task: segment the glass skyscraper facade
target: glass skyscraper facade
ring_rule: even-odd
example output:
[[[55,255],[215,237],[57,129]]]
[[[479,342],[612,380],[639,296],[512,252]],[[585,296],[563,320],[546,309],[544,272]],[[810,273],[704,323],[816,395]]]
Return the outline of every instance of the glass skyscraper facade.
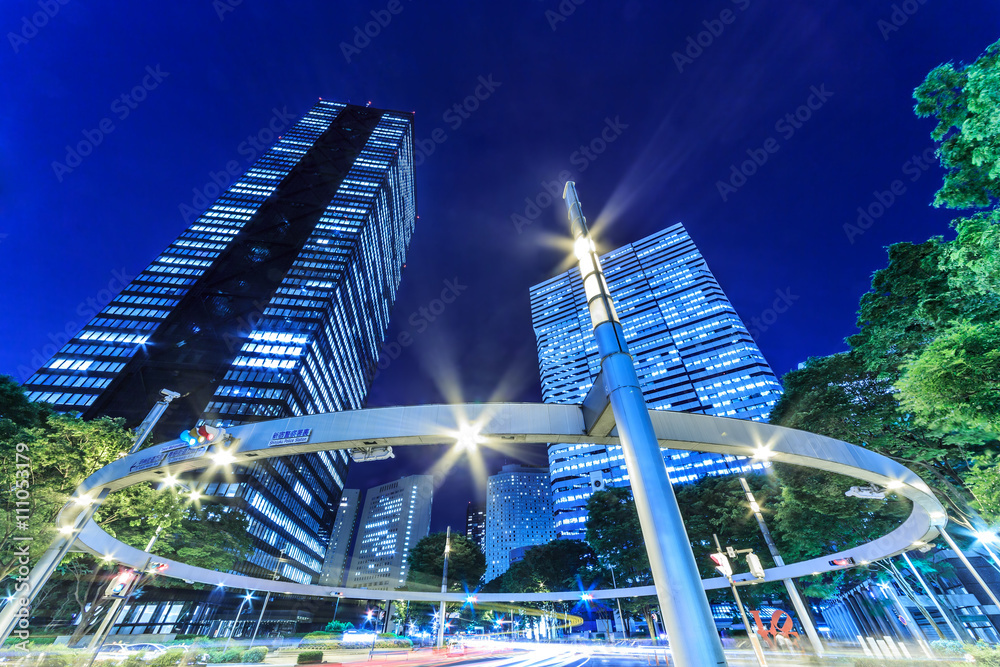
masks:
[[[165,413],[149,442],[169,440],[199,423],[227,426],[275,418],[362,408],[375,371],[416,218],[413,170],[413,115],[320,100],[87,325],[24,384],[31,400],[48,402],[61,410],[125,418],[128,425],[137,426],[165,388],[182,394]],[[319,577],[349,458],[342,450],[259,462],[211,480],[201,493],[240,507],[248,516],[256,549],[235,571],[255,576],[270,576],[275,567],[282,578],[310,584]],[[286,559],[278,563],[279,550],[286,549]]]
[[[553,527],[553,508],[547,469],[512,464],[503,466],[500,472],[488,478],[487,485],[486,520],[483,540],[487,566],[483,581],[488,582],[503,574],[510,566],[511,551],[521,547],[545,544],[555,538]]]
[[[651,408],[763,421],[780,396],[782,387],[682,224],[678,224],[607,254],[600,259],[646,399]],[[579,271],[575,268],[530,288],[533,325],[536,336],[543,400],[549,403],[581,404],[601,368]],[[549,459],[556,533],[560,538],[582,538],[585,532],[587,499],[601,486],[628,486],[629,479],[620,447],[588,444],[549,444]],[[736,457],[665,450],[667,468],[673,483],[692,481],[704,475],[743,471],[761,465]]]

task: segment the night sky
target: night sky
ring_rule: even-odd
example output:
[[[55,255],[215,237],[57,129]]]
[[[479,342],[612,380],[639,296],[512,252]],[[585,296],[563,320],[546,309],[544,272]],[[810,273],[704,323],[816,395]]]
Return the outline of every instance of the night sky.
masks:
[[[409,332],[415,342],[385,364],[370,392],[369,406],[464,400],[541,400],[527,289],[565,266],[567,228],[562,201],[549,202],[543,184],[573,178],[603,251],[682,221],[779,376],[809,357],[842,351],[871,272],[885,264],[885,245],[948,234],[949,213],[929,207],[942,173],[912,160],[931,146],[932,121],[914,117],[912,91],[937,63],[972,60],[1000,36],[1000,6],[994,0],[953,3],[931,0],[787,3],[744,0],[680,3],[525,0],[518,2],[272,2],[225,0],[173,3],[104,3],[79,0],[6,1],[0,9],[2,118],[0,165],[0,371],[23,380],[53,353],[52,341],[83,326],[88,305],[102,306],[188,225],[184,206],[204,210],[203,193],[229,161],[250,165],[249,137],[303,115],[318,97],[416,113],[418,221],[388,338]],[[354,465],[348,485],[363,488],[428,469],[440,449],[398,451],[394,462]],[[464,525],[465,503],[479,494],[465,466],[446,477],[437,493],[433,529]],[[448,280],[461,286],[459,298],[424,328],[412,315],[437,298]],[[894,199],[861,235],[844,229],[899,179]],[[77,162],[66,150],[87,138],[97,145]],[[750,177],[732,178],[732,166],[757,157]],[[778,298],[791,304],[775,319],[768,311]],[[535,462],[545,459],[538,447],[523,456]],[[138,85],[140,101],[120,99]],[[487,460],[492,471],[505,460],[495,454]]]

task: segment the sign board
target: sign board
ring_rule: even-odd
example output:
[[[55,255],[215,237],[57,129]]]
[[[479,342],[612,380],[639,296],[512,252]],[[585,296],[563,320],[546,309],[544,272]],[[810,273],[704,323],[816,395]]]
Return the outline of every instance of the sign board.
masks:
[[[309,442],[311,435],[311,429],[299,429],[286,431],[274,432],[267,446],[274,446],[296,444]]]

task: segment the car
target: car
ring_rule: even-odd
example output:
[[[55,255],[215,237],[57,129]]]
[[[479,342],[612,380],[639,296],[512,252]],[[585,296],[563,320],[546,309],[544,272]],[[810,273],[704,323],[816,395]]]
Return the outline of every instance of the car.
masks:
[[[119,661],[128,658],[133,653],[122,644],[106,644],[99,649],[95,655],[95,661],[101,661],[110,660]]]
[[[140,653],[143,660],[151,660],[161,656],[167,652],[167,647],[161,644],[141,643],[125,646],[125,648],[132,654]]]

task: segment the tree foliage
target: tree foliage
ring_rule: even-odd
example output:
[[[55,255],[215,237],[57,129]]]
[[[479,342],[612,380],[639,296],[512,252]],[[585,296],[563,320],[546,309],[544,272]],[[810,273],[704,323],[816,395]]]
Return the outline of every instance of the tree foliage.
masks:
[[[405,589],[417,591],[440,590],[444,563],[445,533],[432,533],[419,541],[409,552],[409,568]],[[459,534],[452,534],[450,540],[450,549],[448,571],[449,590],[460,591],[465,587],[472,589],[476,587],[486,570],[486,559],[477,543]]]
[[[652,582],[638,516],[630,488],[610,488],[593,494],[588,501],[587,510],[588,515],[586,540],[607,566],[614,568],[620,586],[629,585],[644,585]]]
[[[558,539],[542,545],[533,546],[525,551],[523,559],[513,564],[501,577],[501,591],[524,593],[575,590],[588,587],[602,580],[602,573],[596,553],[585,541]]]
[[[1000,46],[1000,42],[991,45],[974,63],[957,67],[948,62],[933,69],[913,94],[916,100],[915,113],[921,117],[933,117],[938,121],[931,135],[940,144],[939,155],[942,165],[947,171],[944,184],[935,199],[935,205],[956,208],[984,207],[994,205],[1000,198],[1000,103]]]

